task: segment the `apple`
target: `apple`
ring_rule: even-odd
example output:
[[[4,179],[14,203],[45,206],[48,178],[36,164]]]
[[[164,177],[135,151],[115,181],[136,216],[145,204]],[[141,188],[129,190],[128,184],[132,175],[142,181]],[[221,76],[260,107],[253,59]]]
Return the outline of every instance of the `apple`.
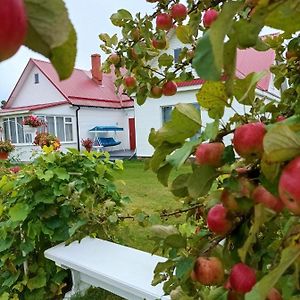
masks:
[[[123,81],[126,88],[127,87],[129,89],[137,87],[136,86],[136,79],[132,76],[126,76]]]
[[[250,123],[242,125],[236,128],[234,134],[233,140],[233,144],[234,148],[239,155],[244,158],[261,157],[263,152],[263,142],[264,136],[266,132],[266,129],[264,124],[260,122],[256,122],[254,123]]]
[[[173,26],[172,19],[171,15],[170,15],[167,13],[161,13],[157,15],[156,20],[156,25],[157,29],[166,30],[170,30],[172,27]]]
[[[269,292],[267,296],[266,300],[281,300],[283,299],[281,295],[277,289],[276,288],[272,288]]]
[[[195,54],[194,50],[193,49],[189,49],[191,50],[188,50],[186,54],[187,58],[187,59],[192,60],[194,58]]]
[[[173,81],[168,81],[163,85],[162,90],[163,95],[167,96],[171,96],[176,94],[177,90],[177,86],[175,82]]]
[[[291,59],[292,58],[298,58],[298,54],[294,51],[286,51],[286,54],[285,55],[287,60]]]
[[[203,23],[204,27],[209,28],[212,24],[218,17],[219,12],[214,9],[210,8],[206,11],[205,12],[203,16]]]
[[[276,122],[280,122],[286,120],[286,118],[284,116],[280,115],[276,117]]]
[[[120,60],[120,56],[118,54],[114,53],[109,56],[109,61],[110,63],[115,65],[119,64]]]
[[[13,166],[15,167],[10,167],[10,170],[11,172],[16,174],[17,173],[21,170],[21,167],[19,166]]]
[[[177,3],[172,6],[170,11],[171,17],[177,21],[182,21],[187,17],[188,11],[186,6],[180,3]]]
[[[202,284],[210,286],[211,285],[217,285],[222,283],[224,279],[224,268],[222,262],[216,257],[198,257],[195,263],[194,269],[193,269],[191,277],[195,279]]]
[[[0,62],[7,59],[16,53],[25,40],[28,25],[27,24],[27,18],[23,0],[2,0],[0,7],[0,18],[1,22],[0,33]]]
[[[220,235],[224,235],[229,232],[232,228],[232,223],[227,217],[228,211],[229,210],[222,205],[224,204],[217,204],[209,210],[207,217],[207,225],[210,230],[216,234]]]
[[[209,165],[215,167],[219,167],[223,165],[224,164],[222,161],[222,156],[224,152],[225,147],[223,143],[219,142],[214,142],[216,143],[203,143],[198,146],[196,150],[195,157],[196,163],[200,165]]]
[[[295,158],[291,161],[284,167],[280,177],[279,184],[279,195],[282,201],[287,208],[296,215],[300,215],[300,160],[300,156]]]
[[[252,195],[253,200],[257,203],[261,203],[265,206],[275,211],[276,212],[280,212],[283,210],[284,206],[280,198],[276,197],[272,194],[265,188],[261,185],[260,185],[256,187],[253,192]]]
[[[161,50],[166,48],[167,43],[165,38],[160,39],[154,38],[152,40],[152,45],[155,49],[159,49]]]
[[[235,291],[243,294],[249,292],[255,284],[256,282],[256,274],[254,269],[243,263],[236,263],[231,270],[229,277],[229,280],[231,288]]]
[[[134,48],[129,48],[127,52],[128,56],[128,58],[135,60],[139,60],[137,59],[139,58],[137,53],[136,52]]]
[[[151,97],[156,98],[160,98],[162,95],[162,88],[159,86],[153,86],[151,89]]]

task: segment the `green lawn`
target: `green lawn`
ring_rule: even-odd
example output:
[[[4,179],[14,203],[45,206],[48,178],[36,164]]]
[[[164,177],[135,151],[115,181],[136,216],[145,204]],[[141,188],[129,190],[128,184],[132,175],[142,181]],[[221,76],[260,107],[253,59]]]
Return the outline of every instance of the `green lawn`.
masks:
[[[131,198],[131,202],[127,206],[126,211],[129,215],[140,210],[152,215],[156,213],[156,215],[164,210],[172,211],[181,206],[177,199],[173,196],[169,189],[158,182],[156,175],[151,170],[145,171],[144,168],[145,161],[140,160],[124,161],[124,171],[118,175],[117,182],[118,189],[123,195],[127,195]],[[126,245],[146,251],[151,252],[154,245],[148,238],[149,232],[149,228],[140,226],[137,222],[135,222],[129,219],[124,221],[124,225],[120,229],[117,235],[121,240]],[[173,217],[172,222],[178,222],[181,220]],[[188,166],[183,169],[188,172]],[[176,176],[174,173],[172,177]]]

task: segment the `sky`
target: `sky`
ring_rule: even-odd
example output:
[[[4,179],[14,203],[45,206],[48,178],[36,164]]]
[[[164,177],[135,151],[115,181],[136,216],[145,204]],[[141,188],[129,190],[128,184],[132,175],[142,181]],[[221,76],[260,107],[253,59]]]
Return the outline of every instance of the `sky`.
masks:
[[[75,67],[88,70],[90,69],[90,55],[94,53],[100,53],[104,58],[106,57],[100,48],[100,42],[98,35],[105,32],[111,35],[117,32],[118,28],[112,25],[109,18],[114,13],[120,8],[124,8],[130,11],[133,15],[138,12],[145,13],[150,13],[154,10],[154,5],[143,0],[83,0],[65,0],[65,3],[69,11],[69,15],[77,33],[77,49],[78,49]],[[0,63],[0,100],[7,100],[11,92],[30,58],[34,58],[46,60],[46,58],[30,50],[23,45],[14,56],[7,60]]]

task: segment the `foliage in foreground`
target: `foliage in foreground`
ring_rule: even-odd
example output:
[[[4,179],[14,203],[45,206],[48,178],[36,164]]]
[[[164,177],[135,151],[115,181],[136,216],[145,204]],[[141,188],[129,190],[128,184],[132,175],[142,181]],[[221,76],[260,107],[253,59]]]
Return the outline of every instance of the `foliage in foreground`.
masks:
[[[66,153],[54,151],[50,148],[43,148],[46,152],[34,160],[32,164],[23,165],[21,169],[4,172],[0,182],[0,252],[1,256],[0,269],[0,299],[61,299],[66,282],[67,272],[59,268],[52,262],[44,258],[43,254],[46,249],[61,242],[79,239],[87,235],[111,239],[110,231],[119,221],[117,217],[124,200],[119,194],[113,182],[113,172],[123,169],[120,161],[110,162],[107,153],[81,153],[73,149]]]
[[[129,95],[135,95],[138,105],[156,98],[176,94],[176,82],[193,80],[194,76],[191,67],[205,81],[195,96],[201,108],[212,120],[207,124],[202,123],[202,115],[192,104],[179,104],[175,106],[171,119],[160,129],[151,131],[149,141],[155,150],[148,167],[157,174],[158,180],[165,185],[170,185],[173,194],[181,198],[184,210],[188,211],[186,223],[178,226],[154,226],[153,231],[158,249],[162,249],[168,257],[168,261],[157,266],[153,283],[164,282],[164,291],[174,299],[244,299],[249,300],[282,299],[299,299],[300,255],[300,192],[299,188],[300,176],[300,80],[299,67],[300,55],[299,38],[300,22],[300,1],[286,0],[205,1],[187,0],[187,13],[174,17],[173,10],[179,1],[159,0],[146,0],[156,6],[152,15],[133,15],[122,8],[111,16],[112,23],[123,31],[121,39],[114,35],[101,34],[102,48],[110,56],[103,68],[109,72],[113,64],[117,73],[116,88],[122,86]],[[265,74],[253,72],[240,79],[236,75],[236,63],[237,51],[249,48],[262,52],[274,48],[279,64],[270,68],[275,76],[275,85],[280,91],[282,83],[289,83],[280,98],[256,95],[256,87]],[[169,175],[173,169],[179,169],[193,154],[197,158],[190,173],[178,176],[170,183]],[[168,44],[166,40],[173,34],[184,44],[177,62],[167,50]],[[262,39],[259,34],[265,25],[282,31],[278,34]],[[198,141],[189,141],[200,132]],[[233,142],[228,143],[230,134],[234,135]]]

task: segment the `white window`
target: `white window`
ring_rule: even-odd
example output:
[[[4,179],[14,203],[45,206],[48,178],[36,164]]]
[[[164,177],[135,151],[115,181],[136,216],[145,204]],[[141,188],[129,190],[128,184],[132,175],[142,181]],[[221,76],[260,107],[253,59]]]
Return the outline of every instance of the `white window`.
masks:
[[[178,49],[174,49],[174,62],[177,63],[179,62],[179,57],[182,49],[180,48],[176,48]]]
[[[163,124],[170,120],[171,118],[171,114],[174,107],[175,106],[163,106],[162,109],[162,122]]]
[[[39,116],[39,118],[44,119],[45,122],[47,126],[46,131],[58,137],[61,142],[68,142],[73,141],[73,128],[72,117],[56,116]],[[44,130],[39,130],[42,131]]]
[[[42,126],[37,129],[38,132],[48,132],[58,137],[61,142],[68,142],[73,141],[73,128],[72,117],[56,116],[38,116],[39,118],[44,120],[47,126],[46,127]],[[24,133],[23,126],[23,121],[26,116],[23,117],[11,117],[3,119],[4,137],[5,139],[10,140],[15,144],[22,143],[30,144],[34,141],[31,133]]]

